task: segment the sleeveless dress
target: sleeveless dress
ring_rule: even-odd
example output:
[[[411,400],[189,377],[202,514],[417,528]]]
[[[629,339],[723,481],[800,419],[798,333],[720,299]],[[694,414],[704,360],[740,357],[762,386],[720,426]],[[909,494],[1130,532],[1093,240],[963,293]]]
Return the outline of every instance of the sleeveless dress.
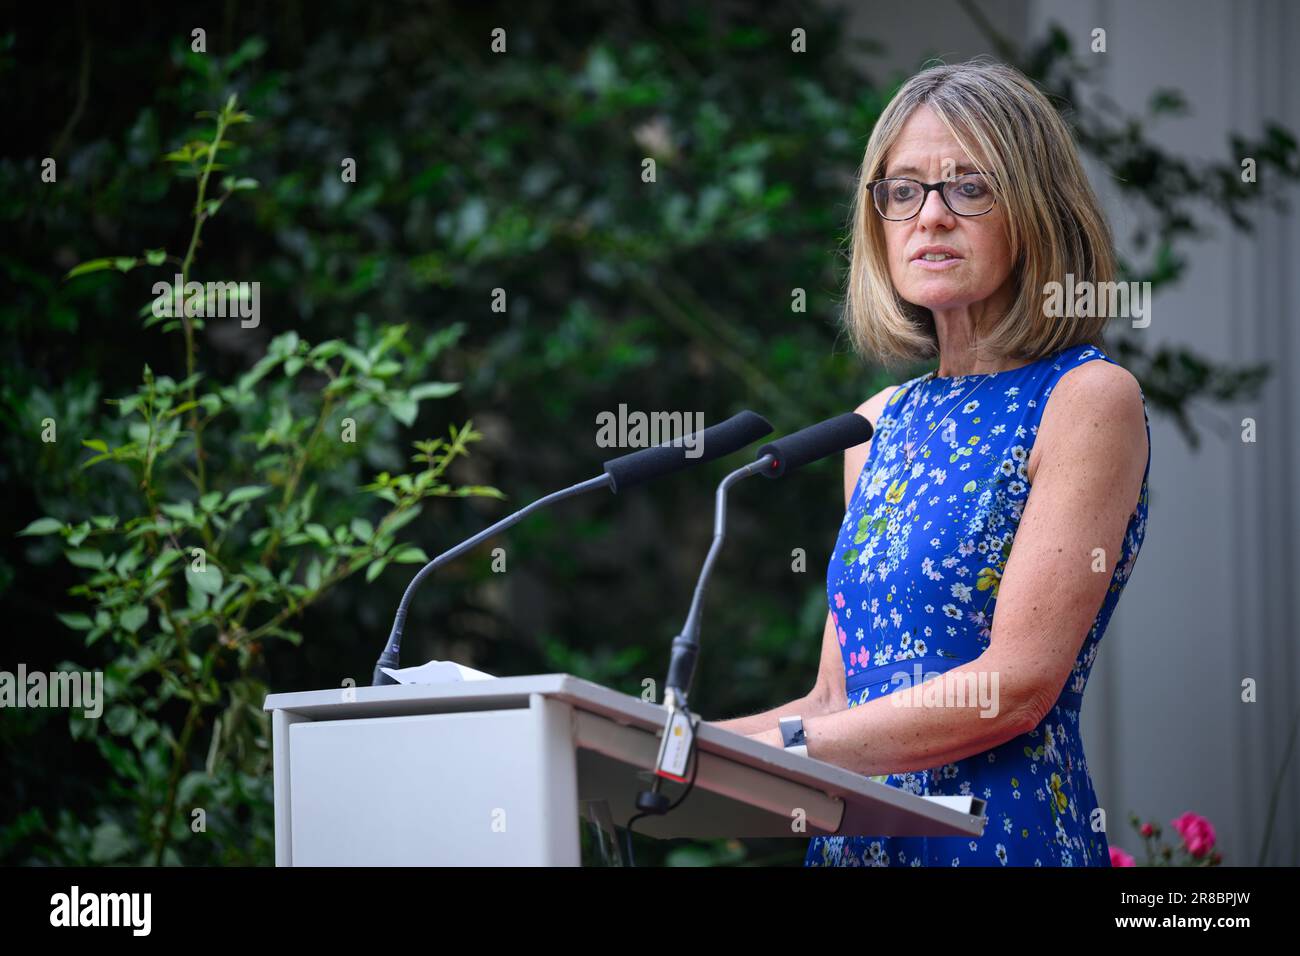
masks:
[[[1097,346],[1072,346],[1023,367],[991,374],[937,378],[931,372],[896,388],[879,417],[868,456],[848,506],[828,567],[828,598],[842,651],[849,708],[907,686],[891,676],[921,669],[925,679],[976,659],[988,646],[1000,581],[1030,489],[1026,468],[1044,408],[1057,380],[1084,362],[1110,359]],[[917,795],[971,795],[985,799],[988,822],[981,837],[816,836],[810,841],[804,866],[1110,866],[1106,833],[1092,827],[1091,816],[1097,805],[1078,725],[1082,695],[1102,637],[1131,572],[1146,531],[1151,432],[1147,420],[1148,457],[1137,505],[1129,520],[1109,588],[1057,702],[1036,728],[986,752],[930,769],[872,777]],[[914,460],[904,474],[909,420]]]

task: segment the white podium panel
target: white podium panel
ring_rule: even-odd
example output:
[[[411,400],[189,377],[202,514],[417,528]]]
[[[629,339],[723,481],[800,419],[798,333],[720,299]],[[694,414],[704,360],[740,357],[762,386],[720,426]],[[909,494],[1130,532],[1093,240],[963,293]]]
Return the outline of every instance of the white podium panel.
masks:
[[[537,714],[532,708],[497,711],[298,723],[289,729],[294,760],[290,771],[293,857],[294,865],[463,865],[576,864],[578,815],[573,750],[546,761],[534,730]]]

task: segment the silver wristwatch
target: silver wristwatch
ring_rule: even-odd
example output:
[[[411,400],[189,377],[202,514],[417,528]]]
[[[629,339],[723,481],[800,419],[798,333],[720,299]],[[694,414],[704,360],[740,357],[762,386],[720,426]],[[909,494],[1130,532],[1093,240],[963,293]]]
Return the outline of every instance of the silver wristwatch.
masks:
[[[802,756],[808,757],[805,733],[801,716],[796,715],[779,718],[779,728],[782,736],[784,749]]]

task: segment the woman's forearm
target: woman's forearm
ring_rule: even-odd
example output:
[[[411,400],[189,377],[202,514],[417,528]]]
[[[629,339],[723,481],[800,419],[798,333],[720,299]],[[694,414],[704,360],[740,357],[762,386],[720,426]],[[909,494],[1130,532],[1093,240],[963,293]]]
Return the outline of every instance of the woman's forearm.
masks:
[[[789,702],[778,707],[758,714],[721,721],[707,721],[709,725],[738,734],[747,735],[778,729],[778,721],[780,717],[797,715],[806,718],[828,713],[832,711],[820,697],[810,693],[801,698]]]
[[[957,761],[990,750],[1026,730],[1027,697],[1019,682],[987,680],[991,671],[974,662],[917,685],[837,713],[824,714],[804,722],[809,757],[841,766],[864,775],[918,771]],[[779,737],[772,735],[762,741],[780,747]],[[962,697],[948,689],[961,689]]]

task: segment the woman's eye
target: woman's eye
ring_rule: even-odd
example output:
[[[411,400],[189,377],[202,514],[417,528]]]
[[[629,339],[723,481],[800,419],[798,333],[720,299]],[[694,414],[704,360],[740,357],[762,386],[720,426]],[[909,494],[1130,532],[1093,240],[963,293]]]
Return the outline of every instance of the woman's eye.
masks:
[[[909,184],[898,184],[893,191],[893,198],[902,201],[911,198],[913,194],[913,187]]]

